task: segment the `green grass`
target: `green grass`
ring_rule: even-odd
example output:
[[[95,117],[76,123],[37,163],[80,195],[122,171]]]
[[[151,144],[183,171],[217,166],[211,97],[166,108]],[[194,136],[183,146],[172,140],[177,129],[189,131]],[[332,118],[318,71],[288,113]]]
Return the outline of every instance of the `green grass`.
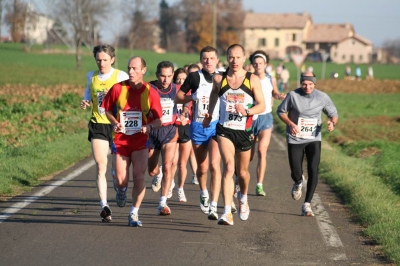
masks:
[[[4,43],[0,43],[0,56],[1,60],[0,69],[0,85],[5,84],[35,84],[47,86],[61,84],[70,84],[84,86],[86,73],[97,68],[90,50],[82,46],[82,63],[81,70],[77,71],[75,67],[75,56],[73,53],[69,54],[42,54],[43,46],[33,46],[30,53],[23,52],[24,44]],[[155,79],[155,74],[156,66],[160,61],[167,60],[175,63],[179,68],[189,63],[196,63],[199,59],[199,54],[185,54],[173,53],[159,54],[149,51],[138,50],[116,49],[116,62],[115,67],[126,71],[126,65],[129,58],[134,55],[142,56],[146,60],[148,70],[144,80],[149,81]],[[400,65],[373,65],[376,79],[398,79],[398,73],[400,73]],[[325,78],[329,78],[330,72],[338,72],[340,76],[339,78],[343,78],[345,65],[330,63],[326,64]],[[290,73],[290,80],[293,81],[297,79],[297,71],[295,65],[290,62],[285,64]],[[317,79],[321,78],[322,63],[304,62],[308,66],[313,66]],[[368,65],[360,65],[364,77],[365,76]],[[222,62],[226,60],[225,54],[220,56]],[[62,47],[54,47],[58,50],[68,50]],[[278,61],[272,61],[276,67],[279,63]],[[22,73],[19,75],[9,75],[9,73]],[[356,65],[351,65],[354,73]]]

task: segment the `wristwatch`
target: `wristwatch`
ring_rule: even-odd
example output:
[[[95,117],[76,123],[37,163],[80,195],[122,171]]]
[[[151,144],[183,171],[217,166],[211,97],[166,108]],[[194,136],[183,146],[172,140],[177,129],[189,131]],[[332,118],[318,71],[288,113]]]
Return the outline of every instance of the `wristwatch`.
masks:
[[[246,115],[249,116],[250,116],[250,110],[248,109],[244,110],[246,111]]]

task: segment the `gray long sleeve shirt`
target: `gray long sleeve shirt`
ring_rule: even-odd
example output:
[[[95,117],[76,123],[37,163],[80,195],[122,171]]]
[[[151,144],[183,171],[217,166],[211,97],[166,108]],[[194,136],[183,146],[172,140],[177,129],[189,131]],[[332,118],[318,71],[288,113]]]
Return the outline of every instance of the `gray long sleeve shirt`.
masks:
[[[286,138],[288,143],[293,144],[301,144],[316,141],[321,141],[321,112],[323,111],[329,118],[334,117],[338,117],[337,109],[328,95],[325,93],[315,89],[309,94],[304,93],[303,88],[299,88],[290,92],[278,107],[277,112],[278,115],[288,113],[288,117],[293,123],[298,124],[299,117],[310,119],[317,119],[317,126],[315,132],[312,134],[316,137],[312,139],[305,139],[294,136],[290,134],[290,127],[286,126]]]

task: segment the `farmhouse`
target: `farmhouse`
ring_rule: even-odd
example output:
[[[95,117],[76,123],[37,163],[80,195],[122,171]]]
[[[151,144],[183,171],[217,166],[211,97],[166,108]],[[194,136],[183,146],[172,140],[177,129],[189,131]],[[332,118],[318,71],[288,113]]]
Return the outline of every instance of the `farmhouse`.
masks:
[[[348,23],[342,24],[313,24],[311,16],[305,12],[301,14],[274,14],[246,13],[244,23],[243,43],[247,54],[259,49],[264,50],[273,58],[278,59],[289,60],[291,53],[297,53],[310,55],[314,59],[318,60],[320,53],[327,53],[331,62],[342,63],[370,63],[372,58],[372,48],[373,44],[368,40],[356,34],[352,25]]]

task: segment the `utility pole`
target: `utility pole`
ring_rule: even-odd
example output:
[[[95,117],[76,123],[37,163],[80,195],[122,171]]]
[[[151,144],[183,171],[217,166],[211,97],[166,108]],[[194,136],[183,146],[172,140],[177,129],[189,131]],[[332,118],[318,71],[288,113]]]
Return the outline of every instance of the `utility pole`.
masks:
[[[213,0],[213,38],[213,42],[212,46],[217,49],[216,44],[217,46],[217,1],[219,0]]]

